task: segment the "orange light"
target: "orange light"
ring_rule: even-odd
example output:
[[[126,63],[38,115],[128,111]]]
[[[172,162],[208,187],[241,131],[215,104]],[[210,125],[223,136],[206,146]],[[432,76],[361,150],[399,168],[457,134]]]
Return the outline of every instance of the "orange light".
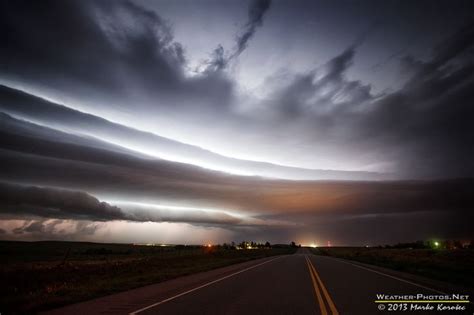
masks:
[[[212,247],[212,245],[210,244],[208,244],[207,247]]]

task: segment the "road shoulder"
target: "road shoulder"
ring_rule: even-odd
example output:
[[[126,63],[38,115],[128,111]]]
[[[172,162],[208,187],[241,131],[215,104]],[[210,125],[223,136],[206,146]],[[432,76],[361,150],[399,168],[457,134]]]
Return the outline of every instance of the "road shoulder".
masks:
[[[41,314],[57,315],[62,314],[76,315],[91,314],[127,314],[133,311],[154,303],[160,300],[168,298],[199,286],[214,280],[262,263],[276,258],[286,256],[286,255],[263,258],[231,265],[213,270],[197,273],[158,283],[90,300],[39,313]]]

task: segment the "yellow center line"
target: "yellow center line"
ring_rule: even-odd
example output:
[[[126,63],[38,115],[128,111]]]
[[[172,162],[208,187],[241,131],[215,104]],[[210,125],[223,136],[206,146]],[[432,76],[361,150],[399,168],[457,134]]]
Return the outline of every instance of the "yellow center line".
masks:
[[[307,265],[312,281],[315,292],[318,302],[321,311],[321,315],[326,315],[328,314],[320,291],[319,290],[316,280],[311,269],[309,260],[307,256],[305,254],[305,257]]]
[[[333,315],[339,315],[334,303],[331,298],[320,277],[310,259],[308,258],[309,263],[314,274],[319,284],[328,303],[330,308]]]

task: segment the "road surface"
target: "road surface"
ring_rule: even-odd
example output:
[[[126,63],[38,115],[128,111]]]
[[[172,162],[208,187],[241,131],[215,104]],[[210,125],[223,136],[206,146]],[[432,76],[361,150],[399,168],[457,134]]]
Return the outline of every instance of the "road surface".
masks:
[[[333,258],[312,255],[307,249],[302,248],[295,254],[268,258],[236,265],[185,277],[69,306],[48,312],[48,314],[168,314],[320,314],[350,314],[361,315],[380,314],[472,314],[472,304],[458,304],[467,307],[466,311],[461,311],[401,312],[388,312],[388,303],[374,303],[378,294],[440,294],[445,292],[412,280],[411,276]]]

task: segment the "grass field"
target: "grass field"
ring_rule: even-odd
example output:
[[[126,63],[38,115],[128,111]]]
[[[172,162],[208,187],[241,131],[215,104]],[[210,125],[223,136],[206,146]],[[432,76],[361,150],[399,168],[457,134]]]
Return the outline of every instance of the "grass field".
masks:
[[[180,276],[221,267],[232,264],[275,255],[294,253],[294,248],[283,248],[240,250],[197,246],[169,246],[165,247],[123,244],[107,244],[68,242],[18,242],[0,241],[0,311],[5,314],[16,313],[29,313],[89,299],[170,279]]]
[[[457,249],[453,250],[443,249],[398,249],[376,248],[354,247],[319,247],[311,250],[316,254],[330,256],[347,259],[383,267],[406,272],[422,276],[429,278],[467,287],[474,288],[474,249]]]

